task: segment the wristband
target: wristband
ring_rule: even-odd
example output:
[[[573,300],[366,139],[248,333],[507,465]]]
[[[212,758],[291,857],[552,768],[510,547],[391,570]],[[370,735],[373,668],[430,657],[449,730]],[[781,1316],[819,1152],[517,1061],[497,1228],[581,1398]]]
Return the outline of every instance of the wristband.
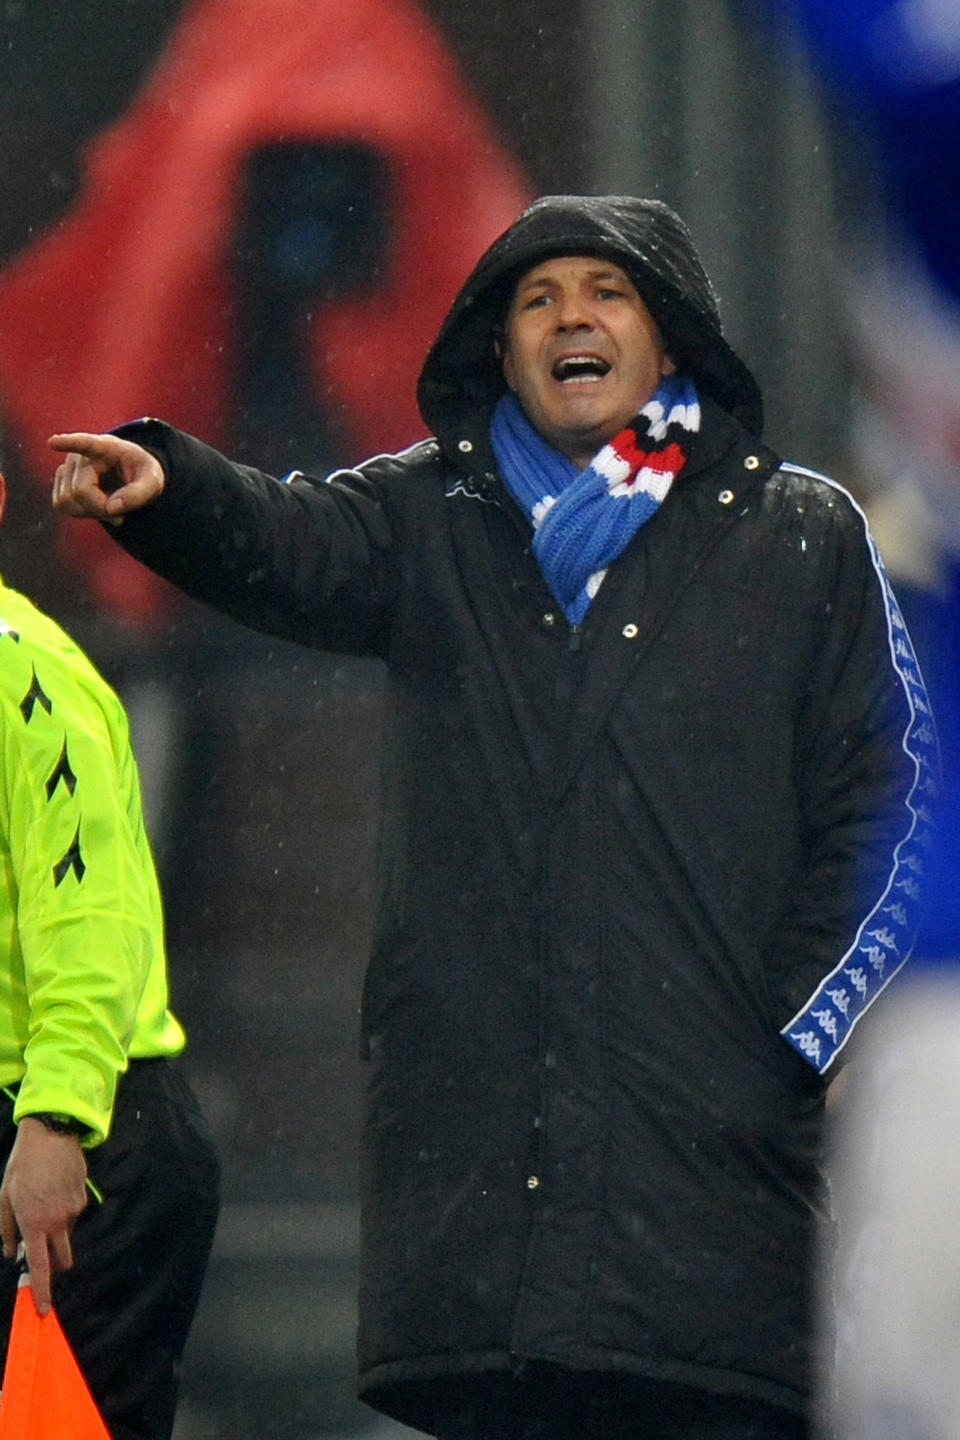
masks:
[[[25,1116],[20,1118],[32,1118],[40,1122],[45,1128],[54,1133],[82,1136],[87,1133],[88,1127],[76,1118],[68,1114],[47,1112],[33,1112],[29,1117]]]

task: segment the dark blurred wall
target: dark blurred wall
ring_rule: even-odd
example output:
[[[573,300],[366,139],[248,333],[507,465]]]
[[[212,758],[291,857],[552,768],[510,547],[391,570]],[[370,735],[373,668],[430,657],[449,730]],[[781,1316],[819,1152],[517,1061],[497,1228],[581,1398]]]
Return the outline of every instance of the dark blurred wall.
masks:
[[[83,142],[122,112],[184,7],[184,0],[85,0],[74,6],[59,0],[0,0],[0,264],[67,208],[79,182]],[[583,62],[586,0],[516,5],[512,0],[487,0],[480,6],[459,0],[424,0],[423,9],[441,26],[470,83],[508,144],[541,190],[585,188],[590,169],[589,132],[582,123],[587,89]]]
[[[775,4],[773,18],[750,0],[604,0],[595,8],[585,113],[591,128],[592,177],[596,189],[655,194],[677,208],[689,224],[718,293],[727,336],[755,373],[764,392],[768,442],[788,459],[844,477],[849,378],[841,258],[845,206],[846,156],[803,46]]]
[[[86,0],[74,6],[51,0],[2,0],[0,7],[0,127],[0,262],[25,245],[67,207],[79,183],[82,142],[122,112],[181,8],[184,0]]]

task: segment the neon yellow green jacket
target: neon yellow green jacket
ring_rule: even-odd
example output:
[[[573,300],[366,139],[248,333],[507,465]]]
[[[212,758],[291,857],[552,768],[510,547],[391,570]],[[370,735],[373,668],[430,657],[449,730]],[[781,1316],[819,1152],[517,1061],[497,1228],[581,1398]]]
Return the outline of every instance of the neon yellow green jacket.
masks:
[[[89,1145],[100,1143],[109,1131],[117,1080],[130,1059],[175,1054],[184,1047],[184,1032],[168,1008],[162,908],[154,865],[144,825],[137,768],[130,745],[127,718],[119,699],[69,637],[25,598],[0,582],[0,866],[0,1087],[18,1086],[13,1118],[41,1110],[71,1114],[90,1127]]]

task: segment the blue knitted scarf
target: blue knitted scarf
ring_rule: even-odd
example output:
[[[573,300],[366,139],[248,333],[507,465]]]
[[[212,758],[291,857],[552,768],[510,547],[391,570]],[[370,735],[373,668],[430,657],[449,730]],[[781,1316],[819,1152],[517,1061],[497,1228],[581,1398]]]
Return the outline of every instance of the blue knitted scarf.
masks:
[[[700,409],[696,389],[687,377],[667,376],[636,418],[601,449],[587,468],[581,471],[534,429],[512,392],[505,393],[496,404],[490,427],[491,443],[502,477],[512,496],[530,518],[534,528],[533,551],[545,580],[572,624],[580,624],[612,561],[621,553],[642,524],[656,511],[687,459],[691,437],[700,429]]]

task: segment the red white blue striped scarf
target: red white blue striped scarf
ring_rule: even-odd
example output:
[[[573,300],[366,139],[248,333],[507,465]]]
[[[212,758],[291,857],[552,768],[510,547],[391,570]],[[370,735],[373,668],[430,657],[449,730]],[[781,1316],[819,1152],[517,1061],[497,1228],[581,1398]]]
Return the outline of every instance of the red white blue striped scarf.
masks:
[[[580,624],[610,565],[659,506],[687,459],[691,438],[700,429],[700,409],[696,389],[687,377],[667,376],[635,419],[603,446],[584,471],[553,447],[534,429],[512,392],[504,393],[495,407],[490,429],[491,444],[505,485],[529,517],[534,527],[533,551],[545,580],[572,624]]]

